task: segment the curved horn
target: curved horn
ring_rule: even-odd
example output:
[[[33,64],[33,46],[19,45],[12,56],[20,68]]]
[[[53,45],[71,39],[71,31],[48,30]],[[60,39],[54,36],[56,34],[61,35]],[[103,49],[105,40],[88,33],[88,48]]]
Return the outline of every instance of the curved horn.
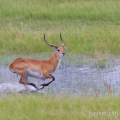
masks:
[[[61,32],[60,34],[60,39],[62,43],[62,46],[64,46],[64,41],[63,43]]]
[[[46,44],[52,47],[54,47],[58,48],[58,46],[51,44],[48,43],[45,38],[45,33],[44,36],[44,40]]]

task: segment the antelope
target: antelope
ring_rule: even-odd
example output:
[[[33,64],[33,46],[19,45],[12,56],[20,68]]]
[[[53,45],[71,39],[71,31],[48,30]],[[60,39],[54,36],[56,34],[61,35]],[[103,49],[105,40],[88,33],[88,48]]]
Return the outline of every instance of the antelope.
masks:
[[[59,47],[55,45],[51,44],[48,43],[45,37],[45,33],[44,36],[44,41],[47,45],[52,47],[54,52],[53,53],[50,59],[46,60],[38,60],[30,58],[17,58],[14,62],[10,64],[9,69],[10,71],[19,75],[20,75],[20,78],[19,83],[26,85],[30,85],[37,89],[38,90],[42,89],[46,86],[47,86],[52,82],[56,79],[55,78],[52,74],[53,74],[60,63],[62,58],[65,54],[65,52],[66,46],[65,48],[64,43],[62,39],[61,32],[60,34],[60,40],[62,44],[63,45]],[[32,77],[38,79],[44,80],[49,78],[50,79],[48,83],[40,84],[41,88],[39,88],[33,83],[29,83],[28,81],[28,77]]]

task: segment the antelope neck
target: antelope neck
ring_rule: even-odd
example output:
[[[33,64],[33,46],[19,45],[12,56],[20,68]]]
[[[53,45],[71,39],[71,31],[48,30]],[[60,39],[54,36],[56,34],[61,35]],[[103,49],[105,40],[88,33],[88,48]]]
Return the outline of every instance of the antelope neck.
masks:
[[[51,58],[49,60],[52,65],[56,68],[59,62],[59,57],[55,54],[57,53],[53,53]]]

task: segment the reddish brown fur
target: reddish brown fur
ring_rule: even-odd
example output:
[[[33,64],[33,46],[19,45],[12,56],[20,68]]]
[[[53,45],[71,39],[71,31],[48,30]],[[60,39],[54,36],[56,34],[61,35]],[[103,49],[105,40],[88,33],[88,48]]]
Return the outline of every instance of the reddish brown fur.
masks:
[[[59,61],[59,57],[60,55],[64,55],[65,54],[64,51],[64,46],[62,46],[57,48],[56,49],[56,50],[60,50],[59,52],[57,51],[54,52],[52,56],[49,60],[39,60],[27,58],[20,58],[16,59],[13,63],[11,63],[9,67],[10,71],[16,73],[20,75],[21,77],[19,81],[19,83],[27,85],[31,85],[31,84],[27,82],[24,80],[29,69],[30,70],[34,72],[36,72],[43,75],[46,79],[49,78],[52,80],[47,84],[42,84],[43,88],[42,86],[43,89],[45,85],[46,86],[50,84],[54,79],[54,78],[51,74],[55,71]],[[34,86],[36,89],[36,87],[32,82],[32,86]]]

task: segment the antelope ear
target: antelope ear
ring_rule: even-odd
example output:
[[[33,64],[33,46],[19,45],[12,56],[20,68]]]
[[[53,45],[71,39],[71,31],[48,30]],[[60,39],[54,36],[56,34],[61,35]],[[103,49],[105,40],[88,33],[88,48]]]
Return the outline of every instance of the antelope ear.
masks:
[[[53,51],[57,52],[57,48],[56,47],[52,47]]]
[[[65,45],[64,50],[67,50],[68,47],[66,46]]]

